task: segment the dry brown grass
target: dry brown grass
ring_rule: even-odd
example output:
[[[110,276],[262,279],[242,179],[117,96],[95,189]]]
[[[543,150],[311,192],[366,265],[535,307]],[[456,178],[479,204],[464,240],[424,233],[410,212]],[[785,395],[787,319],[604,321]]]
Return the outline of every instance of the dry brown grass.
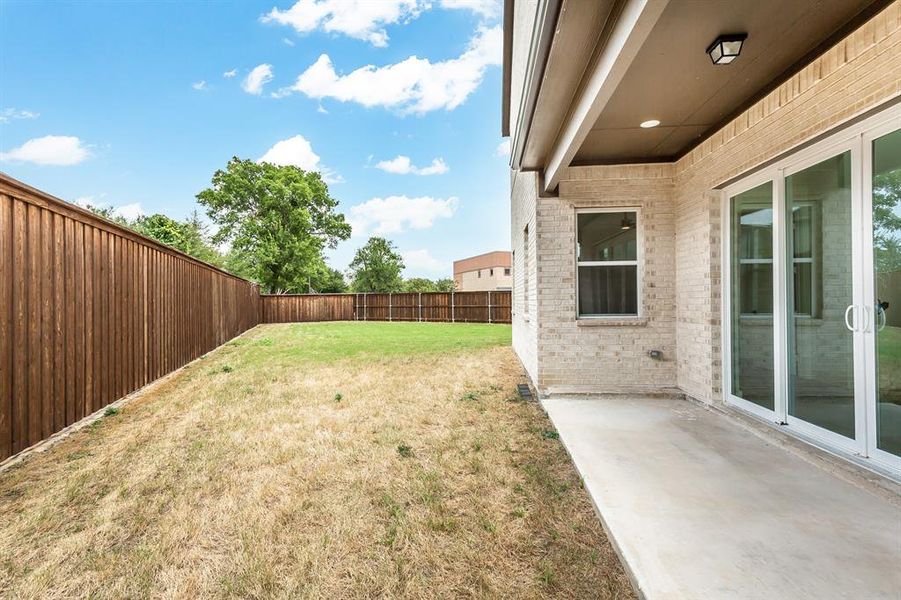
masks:
[[[632,597],[630,585],[546,416],[537,405],[516,400],[515,385],[525,380],[509,346],[423,354],[367,355],[330,362],[297,360],[304,326],[276,325],[256,328],[110,416],[0,475],[0,591],[9,598],[260,597]]]

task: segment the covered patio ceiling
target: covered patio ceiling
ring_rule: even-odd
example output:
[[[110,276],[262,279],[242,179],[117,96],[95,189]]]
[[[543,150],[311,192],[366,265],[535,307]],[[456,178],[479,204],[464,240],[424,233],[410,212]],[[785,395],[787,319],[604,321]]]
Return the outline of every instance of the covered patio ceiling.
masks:
[[[792,71],[794,66],[869,6],[873,0],[759,0],[747,1],[725,0],[678,0],[669,3],[574,157],[574,164],[640,159],[671,159],[684,153],[775,81],[780,81]],[[714,65],[705,51],[717,36],[731,33],[748,33],[740,57],[729,65]],[[660,121],[660,126],[643,130],[638,124],[652,119]]]
[[[543,170],[545,190],[556,189],[563,168],[570,165],[663,161],[675,160],[883,7],[889,0],[601,0],[594,2],[559,0],[557,18],[543,65],[531,115],[525,115],[514,138],[513,164],[519,168]],[[729,65],[714,65],[705,50],[719,35],[736,33],[748,34],[739,58]],[[644,130],[639,124],[650,119],[661,121],[658,126]]]

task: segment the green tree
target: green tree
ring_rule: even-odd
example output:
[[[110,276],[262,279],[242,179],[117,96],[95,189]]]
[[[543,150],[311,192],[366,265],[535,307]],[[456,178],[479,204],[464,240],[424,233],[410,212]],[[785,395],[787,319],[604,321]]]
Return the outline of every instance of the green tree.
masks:
[[[874,246],[877,271],[888,272],[901,270],[901,212],[901,170],[892,170],[875,175],[873,182],[873,206]]]
[[[83,207],[101,217],[114,222],[120,225],[128,227],[132,227],[133,224],[123,217],[116,215],[113,207],[101,207],[88,204]]]
[[[404,288],[401,273],[404,268],[403,260],[392,242],[380,237],[371,237],[365,245],[357,250],[350,266],[350,270],[352,282],[351,286],[354,292],[399,292]]]
[[[206,225],[200,219],[195,210],[186,221],[177,221],[163,214],[155,214],[139,218],[130,225],[137,232],[147,236],[198,259],[217,266],[221,266],[225,263],[222,254],[211,244]]]
[[[314,276],[322,269],[322,250],[350,237],[351,227],[336,209],[338,202],[330,196],[327,186],[318,172],[308,172],[293,166],[281,166],[234,158],[229,161],[225,170],[217,170],[212,177],[211,186],[197,194],[198,202],[206,208],[208,216],[219,228],[213,238],[215,244],[230,243],[233,255],[225,262],[241,266],[244,275],[260,283],[261,287],[271,293],[307,291]]]
[[[154,214],[148,216],[140,217],[131,227],[138,232],[152,238],[161,243],[183,251],[183,237],[182,224],[163,214]]]
[[[439,279],[435,282],[436,290],[434,291],[445,292],[451,292],[455,291],[456,285],[454,279],[450,278],[443,278]]]
[[[348,291],[348,286],[341,271],[327,266],[323,263],[322,268],[312,282],[311,286],[314,291],[320,293],[343,293]]]
[[[403,291],[408,292],[433,292],[437,291],[436,285],[432,280],[425,278],[411,278],[404,281]]]
[[[224,260],[222,255],[210,242],[210,237],[207,232],[207,227],[200,219],[195,210],[186,221],[177,221],[163,214],[157,214],[142,216],[132,221],[115,214],[115,208],[88,206],[87,208],[96,214],[182,252],[216,266],[222,266]]]
[[[221,266],[225,263],[222,254],[216,247],[212,245],[207,225],[201,220],[196,210],[184,221],[180,223],[182,230],[182,245],[179,249],[196,258],[217,266]]]

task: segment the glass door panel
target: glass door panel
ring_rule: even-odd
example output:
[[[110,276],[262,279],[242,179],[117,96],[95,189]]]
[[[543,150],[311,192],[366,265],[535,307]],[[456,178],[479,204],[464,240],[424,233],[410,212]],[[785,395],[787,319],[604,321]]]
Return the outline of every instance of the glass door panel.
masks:
[[[730,218],[731,298],[731,394],[770,410],[774,410],[774,333],[773,310],[774,273],[773,252],[773,183],[768,182],[731,198]]]
[[[876,369],[876,448],[901,457],[901,129],[874,140],[872,148],[873,161],[872,200],[874,287],[874,318]]]
[[[789,415],[851,439],[855,438],[854,334],[846,325],[846,308],[854,305],[851,153],[846,152],[785,177],[786,268],[789,390],[787,407]]]

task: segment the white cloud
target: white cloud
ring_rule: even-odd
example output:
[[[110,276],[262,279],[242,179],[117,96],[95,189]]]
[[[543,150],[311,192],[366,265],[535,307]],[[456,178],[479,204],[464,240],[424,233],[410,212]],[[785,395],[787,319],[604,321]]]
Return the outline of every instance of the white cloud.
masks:
[[[192,85],[192,89],[200,91],[208,89],[206,80],[201,80],[201,81],[193,83]]]
[[[490,19],[498,17],[503,11],[503,4],[502,0],[441,0],[441,7],[445,9],[458,9],[469,10],[485,18]]]
[[[376,168],[380,169],[389,173],[400,174],[433,175],[442,174],[447,172],[449,168],[442,158],[434,158],[430,166],[421,168],[416,166],[411,163],[411,159],[407,156],[399,155],[393,159],[386,161],[381,161],[376,164]]]
[[[222,76],[225,78],[233,78],[237,75],[238,71],[237,69],[231,69],[231,70],[224,72]]]
[[[11,122],[12,120],[31,119],[35,119],[39,117],[39,113],[25,110],[18,110],[14,108],[7,108],[0,111],[0,124],[5,124]]]
[[[109,203],[102,200],[107,194],[103,193],[98,196],[89,195],[76,198],[71,202],[83,208],[88,208],[105,209],[110,208],[112,216],[122,217],[130,221],[132,221],[146,214],[139,201],[133,203],[112,207]]]
[[[274,8],[260,19],[265,23],[272,22],[293,27],[297,32],[306,33],[320,28],[326,32],[343,34],[353,38],[366,41],[377,47],[387,46],[389,37],[383,26],[401,22],[405,23],[417,17],[422,10],[430,6],[422,0],[299,0],[289,9],[284,11]]]
[[[426,196],[410,198],[404,195],[375,198],[350,208],[348,218],[353,230],[354,235],[382,235],[401,232],[407,229],[429,229],[437,219],[452,217],[457,207],[458,199],[454,197],[443,199]]]
[[[120,206],[113,209],[112,214],[118,217],[122,217],[130,221],[134,220],[146,214],[141,207],[139,202],[129,204]]]
[[[340,183],[344,181],[343,177],[326,167],[320,164],[320,157],[313,151],[311,143],[301,135],[296,136],[280,141],[273,145],[257,162],[267,162],[278,166],[292,165],[307,171],[319,171],[324,181],[329,184]]]
[[[480,27],[463,54],[456,58],[433,63],[428,60],[412,56],[400,62],[380,67],[369,65],[357,69],[346,75],[338,75],[329,56],[323,53],[315,63],[300,75],[292,86],[280,90],[275,95],[281,97],[298,91],[316,99],[333,98],[343,102],[352,101],[367,107],[381,106],[419,114],[438,109],[451,110],[462,104],[481,82],[488,67],[502,64],[502,30],[500,26],[490,28]]]
[[[442,272],[450,272],[450,263],[440,261],[432,256],[427,249],[418,249],[416,250],[406,251],[401,253],[406,268],[415,270],[433,272],[433,273]]]
[[[68,136],[47,135],[42,137],[29,140],[19,147],[7,152],[0,152],[0,160],[31,162],[42,165],[68,166],[78,164],[91,156],[89,149],[78,137]]]
[[[509,139],[506,139],[499,143],[496,149],[495,154],[497,156],[501,156],[503,157],[510,156],[511,150],[511,143]]]
[[[328,110],[326,110],[320,103],[317,107],[317,112],[321,114],[329,114]]]
[[[83,208],[87,208],[93,206],[100,206],[94,196],[81,196],[71,201],[78,206]]]
[[[273,74],[271,65],[267,64],[260,64],[251,71],[241,84],[245,92],[255,95],[260,95],[264,86],[273,79]]]
[[[288,38],[282,38],[282,42],[286,45],[290,47],[294,47],[296,43],[292,40]]]

